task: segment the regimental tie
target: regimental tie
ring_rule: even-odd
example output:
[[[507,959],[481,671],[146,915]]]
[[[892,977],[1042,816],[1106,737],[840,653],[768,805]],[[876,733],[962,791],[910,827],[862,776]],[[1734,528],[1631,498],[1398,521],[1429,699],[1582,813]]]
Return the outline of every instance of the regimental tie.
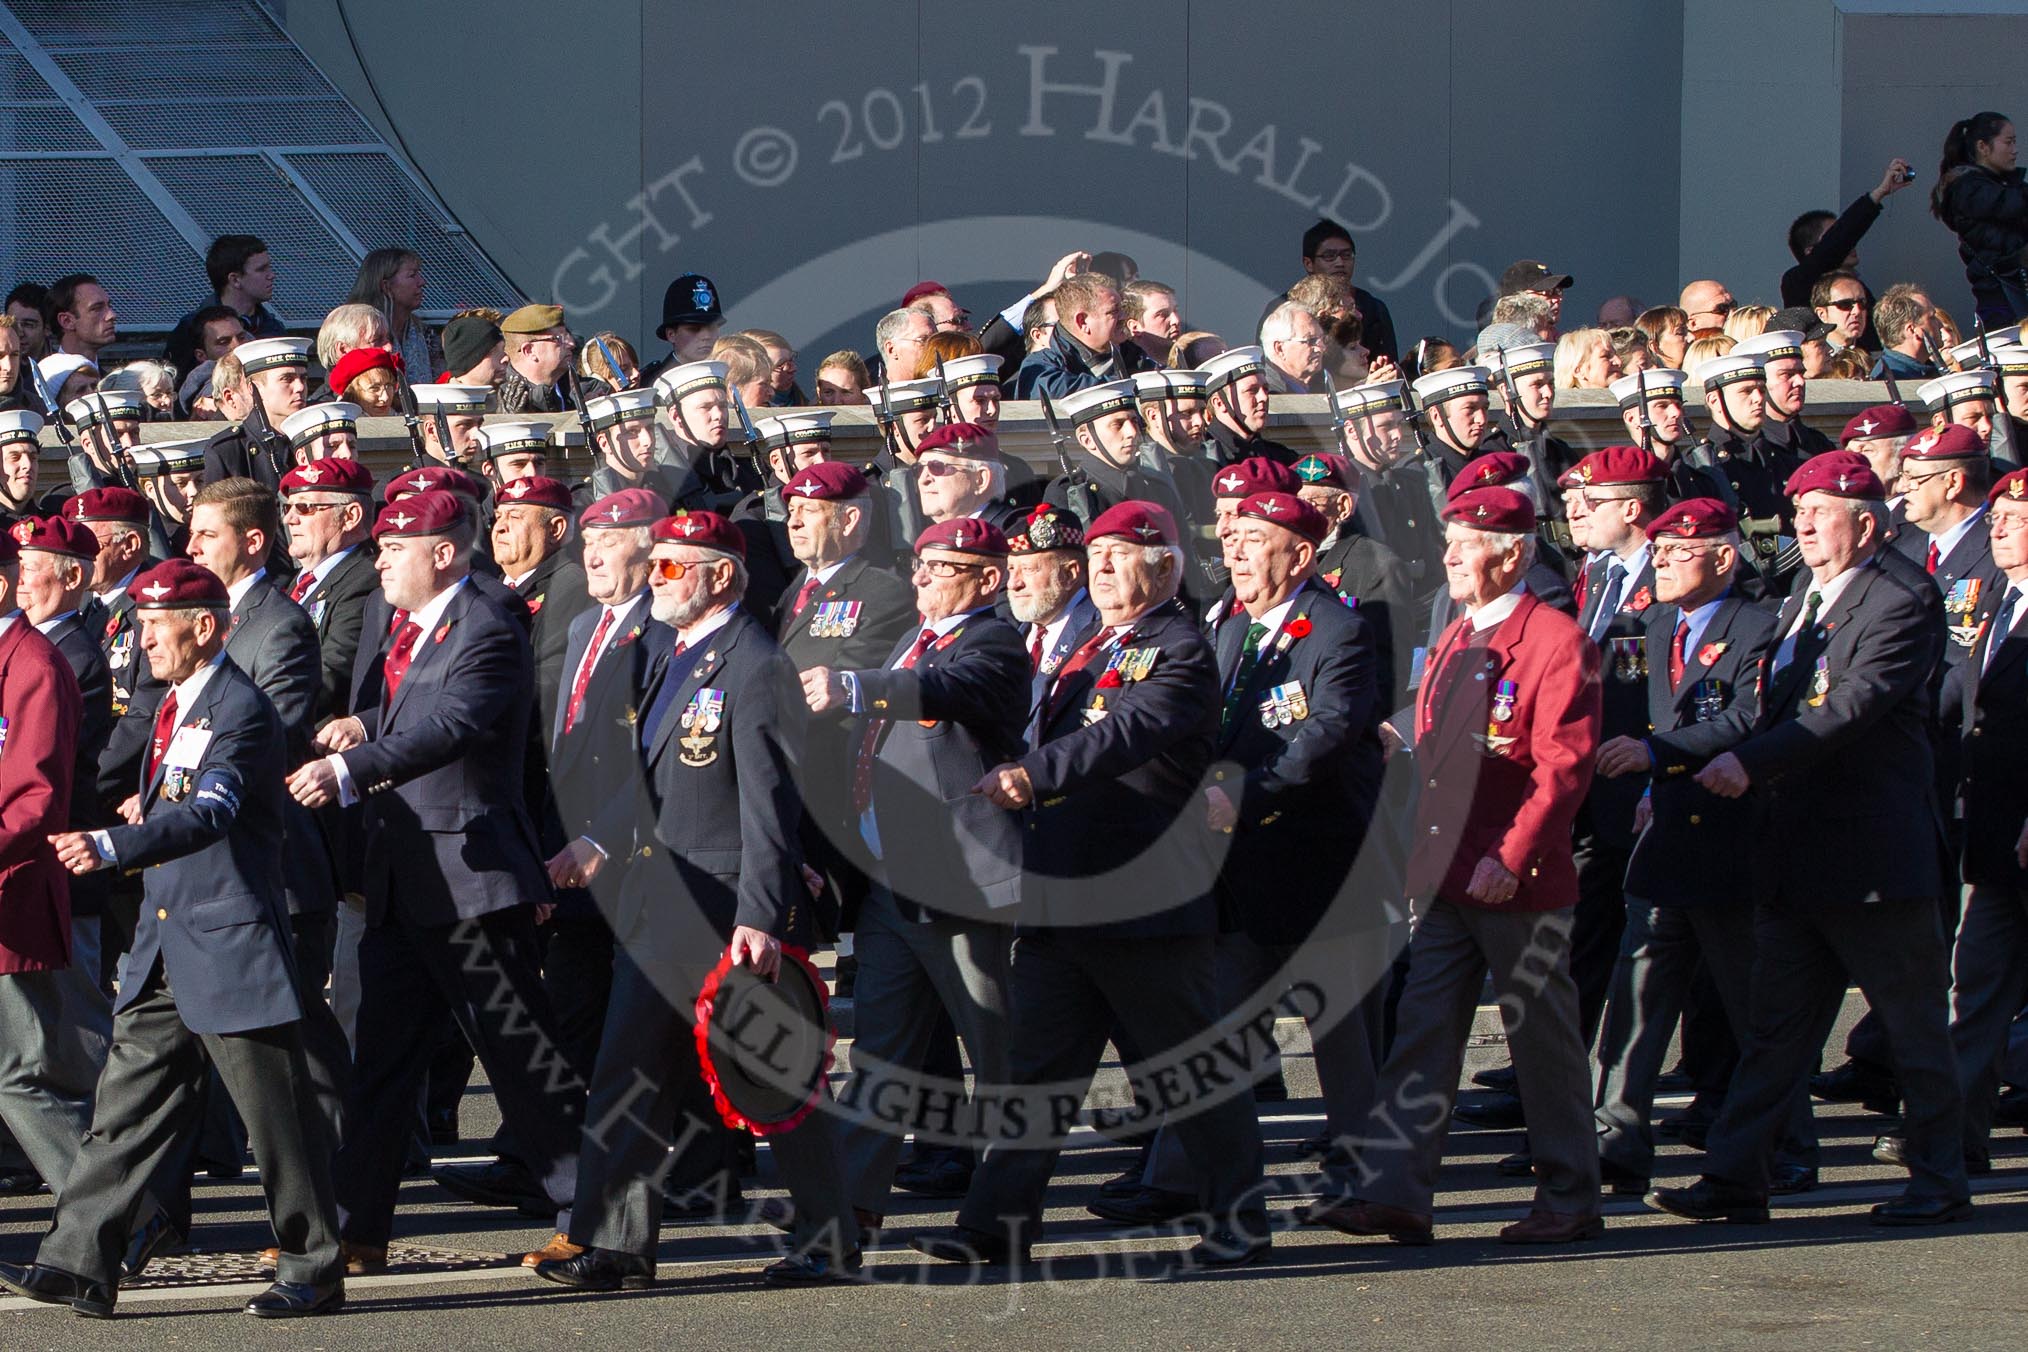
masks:
[[[1989,668],[1995,655],[2006,642],[2010,633],[2016,609],[2023,593],[2010,586],[2003,594],[2000,604],[1991,621],[1981,672]]]
[[[1045,654],[1044,646],[1045,626],[1038,622],[1032,625],[1032,635],[1029,650],[1031,675],[1039,674]]]
[[[820,584],[816,576],[812,575],[799,590],[792,607],[791,618],[799,618],[807,607]]]
[[[854,813],[864,813],[871,801],[873,767],[878,743],[890,720],[879,718],[869,718],[863,731],[854,762],[852,784],[852,800]],[[933,644],[937,636],[933,629],[925,627],[895,669],[905,670],[912,669]]]
[[[1940,551],[1937,542],[1933,539],[1928,544],[1926,552],[1925,563],[1926,571],[1932,576],[1936,575],[1940,562]]]
[[[567,735],[572,731],[581,714],[586,692],[614,616],[614,610],[606,607],[594,632],[573,682],[566,709],[563,731]]]
[[[1672,693],[1680,687],[1686,667],[1685,649],[1690,633],[1690,629],[1687,618],[1680,618],[1674,633],[1668,666],[1669,685]]]
[[[407,619],[403,611],[404,617],[394,634],[392,643],[383,663],[383,674],[387,700],[391,704],[413,659],[415,648],[421,634],[420,626]]]
[[[291,589],[291,600],[300,604],[312,589],[315,583],[315,576],[312,570],[307,569],[299,574]]]
[[[1226,693],[1221,712],[1221,738],[1228,732],[1244,697],[1249,680],[1258,660],[1259,650],[1267,632],[1266,627],[1258,622],[1252,622],[1246,631],[1233,680]]]
[[[1813,629],[1822,600],[1821,590],[1812,589],[1807,593],[1805,606],[1798,623],[1778,649],[1774,669],[1779,671],[1795,660],[1796,652],[1805,638]]]
[[[173,688],[165,696],[158,710],[151,741],[147,769],[147,778],[152,781],[162,761],[177,722],[178,702]]]

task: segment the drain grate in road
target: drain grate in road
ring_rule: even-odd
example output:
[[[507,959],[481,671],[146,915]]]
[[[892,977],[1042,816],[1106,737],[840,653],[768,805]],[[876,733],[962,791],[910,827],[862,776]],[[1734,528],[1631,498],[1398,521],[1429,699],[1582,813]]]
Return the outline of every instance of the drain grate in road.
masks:
[[[194,1251],[182,1254],[156,1256],[141,1277],[121,1283],[123,1290],[186,1285],[221,1285],[272,1280],[272,1273],[261,1271],[257,1251],[206,1252]],[[441,1272],[503,1266],[508,1260],[505,1255],[423,1246],[397,1244],[390,1247],[388,1273]]]

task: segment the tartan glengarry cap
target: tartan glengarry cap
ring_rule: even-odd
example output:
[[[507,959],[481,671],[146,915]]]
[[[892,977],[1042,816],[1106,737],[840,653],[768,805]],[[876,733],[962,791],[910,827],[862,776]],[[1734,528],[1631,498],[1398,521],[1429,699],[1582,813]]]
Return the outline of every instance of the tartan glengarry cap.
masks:
[[[516,505],[533,505],[568,513],[574,505],[569,487],[557,479],[540,476],[527,476],[501,486],[496,495],[497,504],[501,507]],[[658,516],[662,507],[658,500],[656,505]]]
[[[1690,539],[1720,538],[1737,530],[1737,518],[1733,510],[1720,500],[1708,497],[1697,497],[1670,505],[1649,529],[1650,536]]]
[[[1450,500],[1442,512],[1444,520],[1468,526],[1481,531],[1517,534],[1532,533],[1536,526],[1536,512],[1531,499],[1511,488],[1496,486],[1473,488]]]
[[[442,535],[455,529],[469,517],[465,500],[451,492],[440,488],[419,492],[398,501],[391,500],[380,511],[372,531],[374,538]]]
[[[1008,537],[1009,554],[1018,556],[1055,551],[1082,551],[1084,544],[1084,532],[1081,520],[1067,508],[1056,507],[1045,503],[1032,510],[1019,529]]]
[[[864,474],[856,467],[844,461],[827,461],[800,469],[783,489],[784,498],[803,498],[820,501],[838,501],[865,497],[869,490]]]
[[[1296,493],[1302,482],[1292,469],[1266,457],[1250,457],[1219,470],[1213,481],[1215,498],[1245,498],[1260,492]]]
[[[1009,540],[997,526],[979,519],[963,517],[932,524],[921,532],[915,542],[916,553],[931,548],[1004,558],[1009,552]]]
[[[160,563],[135,577],[129,589],[137,609],[174,609],[190,607],[229,608],[230,602],[226,584],[209,570],[188,559],[178,558]]]
[[[1238,508],[1239,516],[1259,520],[1290,530],[1313,545],[1320,544],[1329,532],[1329,523],[1315,507],[1295,495],[1276,492],[1255,493],[1243,501]]]
[[[1092,523],[1085,536],[1087,545],[1104,538],[1117,537],[1148,546],[1160,545],[1174,547],[1180,543],[1177,525],[1171,513],[1160,504],[1143,500],[1126,500],[1104,511]]]
[[[744,560],[746,554],[745,539],[735,524],[719,513],[708,511],[681,511],[658,520],[651,528],[651,539],[658,544],[682,544],[726,554]]]
[[[294,492],[314,490],[370,497],[374,484],[373,474],[363,462],[345,458],[323,458],[292,469],[282,476],[279,487],[282,495],[286,496]]]
[[[579,529],[608,529],[634,527],[651,527],[667,514],[667,504],[659,494],[647,488],[627,488],[601,497],[592,503],[579,515]],[[507,495],[504,489],[501,495],[504,501]]]
[[[1868,500],[1885,500],[1886,490],[1863,455],[1853,451],[1835,450],[1821,453],[1807,461],[1792,474],[1783,490],[1788,497],[1797,498],[1811,492],[1822,492],[1835,497]]]

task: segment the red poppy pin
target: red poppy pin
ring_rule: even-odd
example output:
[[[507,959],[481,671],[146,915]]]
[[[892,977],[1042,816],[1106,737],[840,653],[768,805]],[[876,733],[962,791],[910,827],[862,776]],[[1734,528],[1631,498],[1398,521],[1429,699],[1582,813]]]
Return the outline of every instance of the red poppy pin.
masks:
[[[545,596],[539,595],[528,600],[527,604],[527,608],[531,616],[538,613],[544,604]]]
[[[105,638],[110,639],[118,632],[120,625],[120,617],[116,614],[109,618],[106,624],[104,634]]]
[[[446,638],[451,630],[452,624],[451,620],[445,620],[433,636],[433,642],[440,645]]]
[[[1101,674],[1096,683],[1096,688],[1106,690],[1122,688],[1123,683],[1122,678],[1117,670],[1109,668]]]
[[[1334,589],[1338,587],[1342,573],[1342,569],[1335,569],[1323,575],[1323,580]]]
[[[1286,626],[1286,632],[1292,640],[1298,640],[1308,636],[1312,631],[1311,621],[1305,616],[1298,616]]]
[[[1635,612],[1639,612],[1649,608],[1653,600],[1651,590],[1644,585],[1634,593],[1626,608]]]
[[[1728,648],[1729,644],[1723,641],[1704,644],[1698,651],[1697,659],[1700,664],[1708,667],[1715,664]]]

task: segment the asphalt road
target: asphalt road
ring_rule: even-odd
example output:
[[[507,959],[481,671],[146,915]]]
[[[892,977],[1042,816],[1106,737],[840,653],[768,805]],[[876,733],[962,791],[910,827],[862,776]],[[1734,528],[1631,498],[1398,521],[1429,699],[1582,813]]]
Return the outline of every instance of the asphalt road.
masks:
[[[548,1231],[511,1213],[462,1206],[424,1178],[405,1184],[393,1271],[351,1283],[344,1313],[281,1329],[236,1313],[263,1284],[252,1280],[251,1256],[268,1238],[251,1172],[236,1183],[199,1186],[197,1252],[165,1259],[121,1296],[119,1320],[106,1324],[19,1300],[0,1300],[0,1349],[146,1347],[390,1349],[713,1346],[899,1348],[959,1346],[1112,1348],[1342,1347],[1381,1339],[1394,1346],[1541,1347],[2018,1348],[2028,1309],[2028,1138],[2011,1129],[1995,1138],[1995,1175],[1977,1181],[1975,1220],[1940,1231],[1882,1231],[1866,1223],[1865,1207],[1899,1191],[1903,1174],[1872,1162],[1866,1150],[1886,1121],[1853,1108],[1818,1105],[1825,1146],[1824,1186],[1781,1207],[1767,1227],[1697,1226],[1646,1212],[1634,1199],[1611,1199],[1605,1239],[1566,1250],[1516,1250],[1496,1243],[1495,1230],[1526,1212],[1527,1193],[1492,1165],[1523,1142],[1519,1131],[1453,1131],[1439,1202],[1437,1245],[1418,1250],[1316,1230],[1285,1229],[1266,1263],[1237,1273],[1193,1274],[1177,1266],[1188,1236],[1109,1229],[1083,1211],[1098,1184],[1128,1165],[1130,1151],[1083,1132],[1063,1159],[1037,1264],[1021,1273],[920,1264],[905,1242],[911,1228],[947,1223],[953,1204],[902,1195],[859,1285],[800,1293],[764,1289],[752,1275],[771,1257],[774,1232],[757,1224],[676,1224],[664,1228],[659,1286],[647,1292],[587,1297],[538,1282],[509,1257],[546,1240]],[[1263,1106],[1271,1170],[1288,1190],[1278,1214],[1307,1197],[1294,1142],[1321,1128],[1307,1056],[1288,1060],[1292,1102]],[[48,1196],[0,1202],[0,1255],[24,1262],[48,1220]],[[494,1123],[483,1085],[465,1103],[466,1144],[439,1152],[441,1158],[473,1157]],[[1656,1177],[1694,1178],[1698,1155],[1670,1144]],[[1475,1049],[1470,1069],[1492,1063],[1497,1047]],[[775,1193],[765,1174],[748,1199]]]

